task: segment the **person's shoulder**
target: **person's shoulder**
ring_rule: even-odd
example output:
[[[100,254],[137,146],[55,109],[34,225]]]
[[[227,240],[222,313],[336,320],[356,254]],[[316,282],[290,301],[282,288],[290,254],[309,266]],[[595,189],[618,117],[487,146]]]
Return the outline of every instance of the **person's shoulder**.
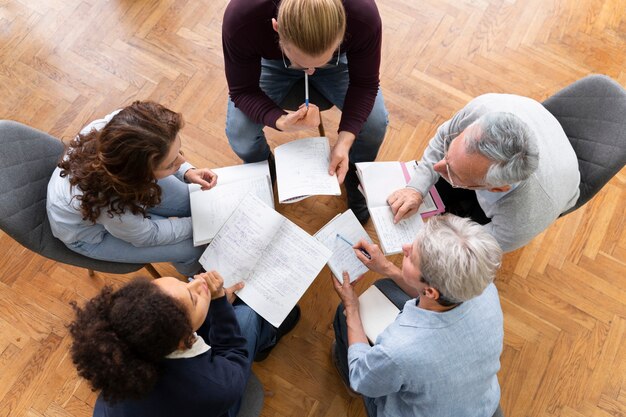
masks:
[[[223,25],[223,31],[232,31],[239,30],[244,26],[258,22],[266,21],[276,16],[277,8],[277,2],[270,0],[231,0],[227,6],[224,14]]]
[[[357,24],[359,25],[366,24],[370,27],[375,26],[381,22],[380,14],[374,0],[344,0],[344,6],[346,13],[347,25]]]

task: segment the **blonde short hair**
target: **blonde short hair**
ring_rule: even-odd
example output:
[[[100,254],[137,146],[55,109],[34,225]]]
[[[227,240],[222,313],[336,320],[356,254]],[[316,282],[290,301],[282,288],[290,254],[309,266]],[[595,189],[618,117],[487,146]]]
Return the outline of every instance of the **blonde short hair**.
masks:
[[[343,39],[346,26],[346,16],[344,7],[341,0],[282,0],[279,6],[277,19],[278,23],[278,32],[281,42],[291,44],[304,53],[313,56],[318,56],[334,47],[336,42]]]

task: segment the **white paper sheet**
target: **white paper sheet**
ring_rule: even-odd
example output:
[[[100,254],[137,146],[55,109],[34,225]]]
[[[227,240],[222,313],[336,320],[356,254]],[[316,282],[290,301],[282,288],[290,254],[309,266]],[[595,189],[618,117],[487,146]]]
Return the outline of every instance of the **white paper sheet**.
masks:
[[[328,264],[332,272],[339,282],[343,282],[343,271],[348,271],[351,283],[369,270],[358,258],[357,258],[351,245],[340,239],[337,235],[338,233],[354,245],[360,240],[364,239],[370,243],[373,242],[350,208],[349,210],[335,217],[314,235],[322,243],[333,252]]]
[[[190,185],[190,201],[192,218],[194,247],[210,242],[247,194],[251,193],[257,196],[267,205],[273,208],[274,203],[270,177],[264,175],[222,184],[218,181],[218,185],[210,190],[202,191],[198,185],[194,184]]]
[[[342,195],[336,175],[330,176],[328,172],[330,161],[330,147],[327,137],[312,137],[293,141],[279,146],[275,148],[278,194],[280,203],[292,203],[312,195]]]
[[[256,196],[248,194],[215,237],[202,256],[200,262],[206,270],[217,270],[224,277],[225,287],[244,280],[246,286],[236,294],[260,315],[277,328],[298,301],[331,256],[331,251],[303,230],[266,205]]]
[[[386,207],[370,208],[370,213],[383,251],[385,255],[400,253],[402,250],[402,245],[411,243],[415,240],[417,232],[423,227],[423,221],[421,216],[415,215],[401,221],[396,224],[393,223],[393,214],[390,207]]]

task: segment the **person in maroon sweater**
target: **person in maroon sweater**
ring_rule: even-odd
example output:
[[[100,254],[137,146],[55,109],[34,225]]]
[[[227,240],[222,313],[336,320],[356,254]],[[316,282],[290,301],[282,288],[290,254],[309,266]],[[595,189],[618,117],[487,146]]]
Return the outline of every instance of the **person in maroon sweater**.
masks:
[[[353,163],[373,161],[384,138],[389,118],[379,86],[379,72],[381,53],[382,27],[379,13],[374,0],[257,0],[231,0],[226,9],[222,29],[222,37],[226,76],[230,94],[226,124],[226,134],[233,150],[246,163],[268,159],[273,163],[272,155],[262,129],[267,126],[283,131],[294,131],[316,127],[319,123],[319,109],[312,103],[294,112],[286,112],[279,105],[291,87],[307,73],[311,84],[325,97],[342,110],[337,139],[331,153],[329,174],[337,174],[339,182],[345,182],[349,206],[363,223],[369,218],[364,198],[357,189],[358,181]]]

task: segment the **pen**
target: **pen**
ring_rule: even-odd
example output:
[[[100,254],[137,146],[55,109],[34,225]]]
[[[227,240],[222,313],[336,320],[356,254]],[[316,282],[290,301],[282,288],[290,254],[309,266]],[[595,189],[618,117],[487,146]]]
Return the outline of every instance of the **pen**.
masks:
[[[349,241],[344,237],[338,233],[337,232],[336,237],[342,240],[346,243],[350,245],[352,247],[354,247],[354,244]],[[357,249],[368,259],[371,260],[371,255],[365,250],[361,248]]]
[[[309,104],[309,89],[308,78],[308,74],[305,70],[305,104],[308,110]]]

